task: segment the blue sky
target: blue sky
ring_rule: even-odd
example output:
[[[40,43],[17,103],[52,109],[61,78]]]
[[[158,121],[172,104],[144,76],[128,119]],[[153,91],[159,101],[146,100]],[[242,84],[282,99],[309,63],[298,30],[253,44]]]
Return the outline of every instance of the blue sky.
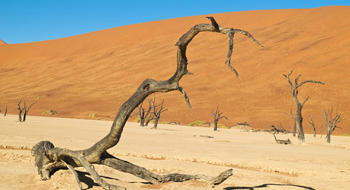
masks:
[[[350,6],[350,0],[210,0],[159,0],[131,0],[127,1],[113,0],[0,0],[0,39],[8,43],[21,43],[54,39],[86,33],[119,26],[172,18],[227,12],[231,12],[251,10],[299,8],[309,8],[333,5],[345,5]]]

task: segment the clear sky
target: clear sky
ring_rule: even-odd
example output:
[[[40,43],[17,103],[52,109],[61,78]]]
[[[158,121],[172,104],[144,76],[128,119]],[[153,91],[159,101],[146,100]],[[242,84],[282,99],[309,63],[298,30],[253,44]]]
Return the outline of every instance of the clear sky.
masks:
[[[73,0],[0,0],[0,39],[8,43],[21,43],[54,39],[86,33],[119,26],[172,18],[227,12],[231,12],[251,10],[274,9],[305,8],[309,8],[333,5],[345,5],[350,6],[350,0],[158,0]]]

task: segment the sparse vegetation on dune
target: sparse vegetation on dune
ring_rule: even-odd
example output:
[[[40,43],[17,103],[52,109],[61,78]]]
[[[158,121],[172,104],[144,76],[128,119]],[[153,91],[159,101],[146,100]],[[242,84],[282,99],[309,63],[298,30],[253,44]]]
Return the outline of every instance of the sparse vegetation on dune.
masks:
[[[198,120],[191,122],[186,125],[190,126],[204,126],[204,125],[206,122]]]

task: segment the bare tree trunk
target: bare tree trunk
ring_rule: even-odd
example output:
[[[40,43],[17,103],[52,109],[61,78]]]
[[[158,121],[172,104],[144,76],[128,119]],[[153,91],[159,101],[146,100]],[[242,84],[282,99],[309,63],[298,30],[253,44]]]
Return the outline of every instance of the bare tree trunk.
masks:
[[[326,139],[327,139],[327,143],[330,143],[331,141],[331,134],[328,130],[327,132]]]
[[[326,138],[328,143],[332,142],[331,141],[331,135],[334,131],[336,128],[340,128],[337,126],[340,121],[341,121],[341,114],[337,113],[333,118],[333,110],[331,107],[331,110],[327,112],[325,110],[324,113],[324,118],[326,130]]]
[[[223,118],[226,119],[227,119],[227,117],[222,115],[223,113],[219,111],[218,107],[217,107],[215,112],[212,112],[213,119],[214,121],[213,120],[214,124],[214,131],[217,131],[218,126],[217,125],[219,120]]]
[[[29,107],[27,107],[25,99],[23,102],[23,109],[21,105],[22,100],[20,100],[18,104],[18,108],[17,108],[19,111],[19,121],[21,122],[25,122],[26,120],[27,115],[29,112],[31,108],[36,102],[32,103]],[[22,114],[23,112],[23,116],[22,118]]]
[[[295,138],[296,134],[296,122],[294,118],[293,132],[293,135]]]
[[[154,99],[148,99],[148,107],[146,112],[144,108],[143,107],[143,103],[140,104],[138,108],[139,108],[138,113],[138,114],[140,118],[140,126],[148,126],[148,123],[153,120],[152,114],[151,114],[153,107],[152,107]]]
[[[290,118],[292,119],[293,123],[293,135],[295,138],[296,134],[296,120],[292,110],[292,107],[290,110]]]
[[[26,118],[30,108],[27,108],[26,103],[24,100],[24,107],[23,120],[21,121],[25,122],[26,120]]]
[[[310,119],[309,123],[310,123],[313,130],[313,137],[316,137],[316,131],[315,124],[311,116],[310,115]]]
[[[154,128],[156,129],[158,125],[159,117],[156,117],[154,120]]]
[[[138,108],[138,114],[140,121],[140,126],[142,126],[142,127],[146,125],[144,125],[145,119],[145,111],[141,103]]]
[[[156,105],[155,100],[156,99],[154,99],[152,107],[153,107],[153,112],[154,124],[154,128],[157,128],[158,122],[162,113],[168,110],[165,108],[164,107],[164,99],[160,105]]]
[[[302,124],[303,124],[302,109],[304,105],[309,99],[309,97],[305,97],[307,98],[301,103],[299,100],[298,95],[299,91],[298,91],[301,86],[307,83],[311,83],[320,84],[324,85],[324,83],[320,81],[308,80],[303,81],[299,83],[299,79],[301,76],[302,75],[298,75],[294,80],[294,84],[291,80],[290,77],[293,71],[292,71],[288,74],[283,74],[283,75],[287,80],[291,88],[291,94],[296,104],[296,109],[295,124],[296,128],[298,131],[298,139],[302,141],[306,140],[305,139],[304,132]]]
[[[229,38],[229,49],[226,60],[228,66],[238,77],[238,72],[233,68],[230,62],[233,46],[233,38],[235,33],[239,33],[248,37],[261,46],[261,44],[249,33],[240,29],[230,28],[220,28],[213,17],[209,17],[211,24],[199,24],[192,27],[189,31],[182,35],[176,44],[178,48],[177,57],[177,69],[173,76],[167,80],[159,81],[152,79],[147,79],[143,81],[136,91],[120,108],[115,118],[110,131],[106,136],[89,148],[82,150],[74,151],[56,147],[49,141],[42,141],[36,144],[32,150],[32,154],[35,158],[35,163],[42,180],[48,180],[53,171],[67,167],[65,160],[70,159],[69,165],[73,167],[83,166],[92,176],[95,182],[105,189],[124,189],[121,187],[113,186],[103,181],[103,180],[92,167],[92,164],[100,164],[108,166],[123,172],[126,172],[146,180],[152,183],[163,183],[171,181],[178,182],[189,180],[204,180],[213,185],[218,185],[232,175],[232,168],[223,172],[216,177],[212,177],[201,175],[174,174],[162,175],[153,173],[141,167],[119,159],[109,154],[107,150],[115,146],[119,141],[124,128],[125,124],[133,110],[139,106],[148,96],[156,92],[161,92],[180,91],[184,96],[187,104],[190,107],[189,99],[184,89],[178,83],[184,75],[189,74],[187,67],[188,64],[186,54],[187,46],[196,35],[201,32],[215,32],[227,35]]]
[[[22,119],[22,115],[23,109],[20,104],[21,104],[21,100],[22,101],[21,99],[18,104],[18,107],[17,108],[19,112],[18,114],[18,118],[19,122],[20,122],[24,121]]]
[[[217,126],[218,120],[214,119],[214,123],[213,121],[214,125],[213,130],[216,131],[217,131]]]
[[[8,111],[7,104],[5,108],[4,116],[6,116]]]
[[[303,106],[299,103],[297,103],[297,108],[295,120],[296,122],[296,127],[298,131],[298,139],[301,139],[299,140],[303,141],[305,140],[303,126],[302,127],[303,122],[303,118],[301,113],[302,109]]]

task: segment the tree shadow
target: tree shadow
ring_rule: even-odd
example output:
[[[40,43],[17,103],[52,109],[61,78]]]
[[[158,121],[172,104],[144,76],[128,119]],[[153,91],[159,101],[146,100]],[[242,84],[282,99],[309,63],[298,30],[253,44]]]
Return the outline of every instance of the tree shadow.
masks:
[[[78,177],[80,181],[81,182],[87,185],[88,187],[85,189],[90,189],[94,187],[95,186],[100,186],[99,184],[95,183],[93,179],[91,178],[89,173],[88,172],[84,172],[77,170],[76,170],[78,174]],[[103,175],[99,176],[106,179],[111,179],[119,181],[119,179],[106,176],[101,176]]]
[[[315,190],[314,188],[300,185],[288,184],[275,184],[271,183],[269,184],[264,184],[256,186],[248,187],[249,186],[233,187],[226,187],[222,189],[225,190],[245,190],[243,189],[252,190],[256,190],[260,188],[265,188],[269,186],[282,186],[299,187],[301,189],[311,190]]]
[[[85,190],[93,188],[95,186],[101,186],[93,181],[95,180],[93,180],[88,172],[84,172],[82,171],[76,170],[78,175],[78,177],[81,183],[83,183],[87,185],[88,186]],[[107,179],[111,179],[113,180],[120,181],[119,179],[106,176],[104,176],[100,175],[100,177]],[[132,181],[127,183],[138,183],[147,184],[149,185],[153,183],[147,182],[138,182]]]

